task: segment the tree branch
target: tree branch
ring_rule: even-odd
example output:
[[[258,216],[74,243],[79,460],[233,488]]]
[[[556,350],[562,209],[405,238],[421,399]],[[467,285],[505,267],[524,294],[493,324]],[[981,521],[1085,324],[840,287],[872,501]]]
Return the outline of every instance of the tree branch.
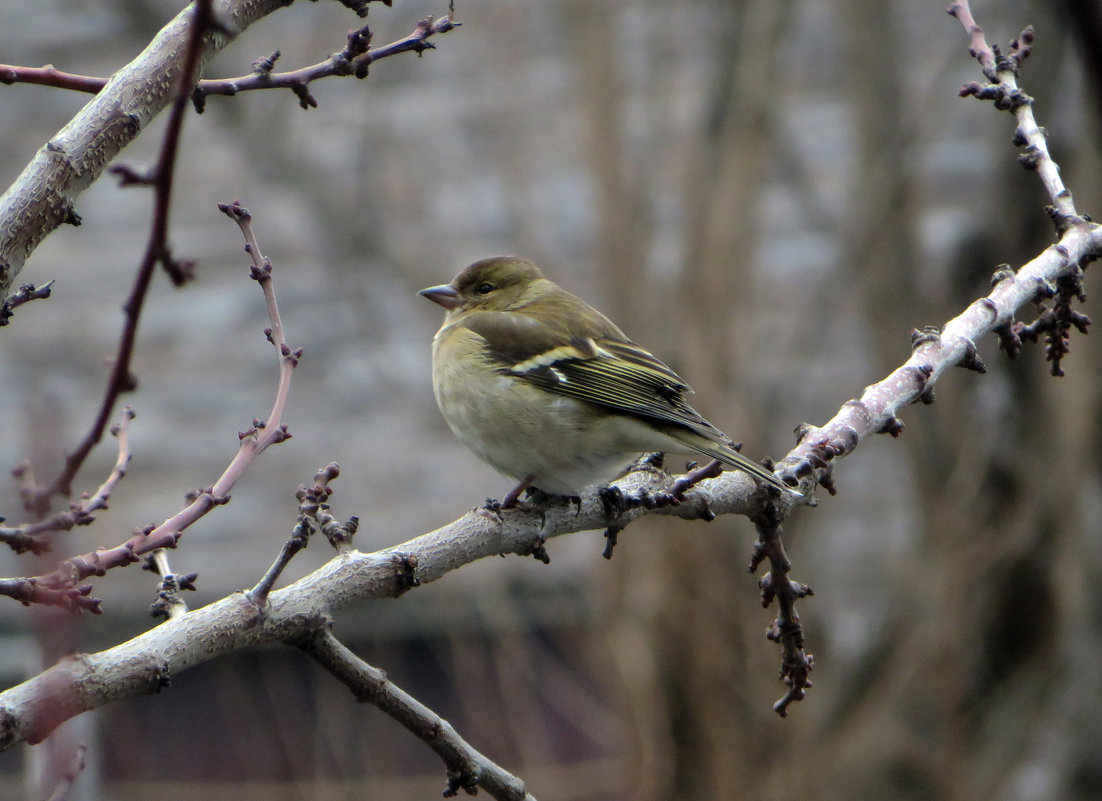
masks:
[[[449,775],[443,797],[455,797],[461,789],[472,796],[481,788],[494,798],[503,801],[536,801],[526,790],[524,782],[481,754],[462,738],[449,723],[419,701],[389,681],[383,671],[366,663],[335,638],[327,627],[320,627],[300,647],[347,687],[358,701],[370,703],[394,719],[423,741],[443,759]]]
[[[240,92],[268,89],[288,88],[295,92],[303,109],[316,108],[318,103],[306,87],[315,80],[332,76],[366,78],[369,65],[379,60],[404,52],[421,52],[436,47],[426,39],[434,35],[448,32],[461,25],[449,14],[437,19],[430,16],[420,20],[412,33],[392,43],[376,48],[368,48],[372,33],[368,25],[349,33],[346,48],[322,62],[292,71],[277,73],[271,71],[279,55],[278,51],[254,64],[256,68],[252,74],[233,78],[204,80],[199,82],[192,99],[201,113],[205,106],[205,97],[212,95],[233,96]]]
[[[175,76],[173,105],[156,166],[146,181],[154,188],[154,206],[147,246],[124,308],[125,319],[117,351],[98,412],[89,430],[74,450],[66,456],[64,466],[54,480],[37,489],[34,494],[24,499],[24,507],[38,516],[46,515],[54,494],[71,495],[73,480],[91,451],[100,440],[120,394],[137,386],[130,369],[142,308],[157,264],[162,264],[175,283],[180,284],[190,275],[190,264],[175,261],[169,255],[168,226],[176,159],[186,105],[199,68],[204,42],[215,26],[211,0],[197,0],[192,7],[179,70]]]
[[[294,370],[303,354],[302,348],[292,348],[287,344],[274,292],[271,261],[262,255],[250,225],[251,215],[236,201],[231,204],[219,204],[219,208],[238,223],[246,239],[246,250],[253,258],[249,276],[262,286],[272,325],[264,331],[279,353],[279,378],[272,408],[266,421],[254,420],[251,428],[239,433],[239,449],[216,483],[193,496],[187,507],[158,525],[136,529],[128,540],[112,548],[101,549],[65,560],[51,573],[34,578],[18,580],[38,589],[38,596],[31,597],[25,592],[18,600],[37,603],[43,598],[63,600],[71,595],[42,595],[43,588],[66,593],[91,575],[102,576],[110,569],[135,563],[141,555],[158,549],[175,547],[184,530],[217,506],[229,503],[230,491],[250,464],[268,447],[291,438],[287,426],[282,422]],[[82,596],[87,594],[86,588],[81,586]],[[92,611],[99,612],[97,600],[96,605]]]

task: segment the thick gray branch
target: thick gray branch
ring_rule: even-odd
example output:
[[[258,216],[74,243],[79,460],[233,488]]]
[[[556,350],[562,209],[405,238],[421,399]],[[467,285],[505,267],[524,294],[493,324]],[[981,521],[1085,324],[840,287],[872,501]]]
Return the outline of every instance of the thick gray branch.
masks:
[[[451,524],[392,548],[370,554],[354,551],[337,557],[307,577],[271,594],[269,607],[260,611],[242,592],[177,617],[125,643],[101,652],[69,658],[27,681],[0,694],[0,751],[22,742],[37,743],[62,721],[120,698],[159,690],[171,675],[212,658],[247,647],[274,642],[300,643],[326,621],[334,610],[355,600],[395,597],[416,584],[434,580],[463,565],[488,556],[533,553],[541,546],[543,537],[603,527],[610,517],[595,492],[577,503],[559,502],[542,512],[514,509],[499,513],[477,508]],[[740,473],[730,473],[692,489],[683,505],[654,511],[699,518],[708,498],[716,512],[746,512],[753,508],[751,480]],[[628,495],[661,488],[669,477],[646,471],[633,473],[617,483]],[[625,512],[621,522],[647,512],[641,508]]]
[[[5,296],[29,255],[48,234],[72,217],[77,196],[91,185],[107,166],[167,104],[184,56],[191,10],[190,5],[162,29],[141,54],[113,75],[103,90],[42,147],[13,184],[0,197],[0,296]],[[217,0],[214,11],[225,32],[208,37],[200,63],[205,65],[213,55],[254,22],[288,4],[288,0]]]

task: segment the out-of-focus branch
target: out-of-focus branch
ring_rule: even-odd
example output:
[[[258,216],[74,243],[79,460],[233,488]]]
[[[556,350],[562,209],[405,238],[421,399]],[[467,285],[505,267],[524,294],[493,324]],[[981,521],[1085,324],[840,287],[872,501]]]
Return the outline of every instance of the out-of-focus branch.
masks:
[[[69,792],[80,773],[85,767],[85,756],[87,748],[83,743],[76,747],[69,765],[59,779],[47,801],[66,801],[69,797]]]
[[[347,687],[358,701],[370,703],[394,719],[422,740],[440,756],[446,765],[448,777],[443,797],[456,797],[461,790],[473,796],[480,788],[499,801],[536,801],[526,790],[524,782],[484,756],[463,739],[448,722],[389,680],[383,671],[366,663],[335,638],[327,627],[320,627],[300,647]]]
[[[960,95],[993,100],[998,108],[1012,112],[1017,120],[1014,143],[1026,147],[1019,161],[1026,168],[1036,171],[1054,206],[1049,211],[1061,239],[1018,270],[1002,269],[995,272],[992,293],[976,301],[940,330],[932,328],[914,339],[914,349],[909,360],[881,381],[866,388],[861,397],[848,402],[824,427],[802,426],[798,429],[799,445],[782,460],[782,475],[802,478],[814,473],[818,481],[829,480],[831,461],[852,452],[862,438],[870,433],[889,433],[897,437],[903,427],[896,414],[904,406],[919,400],[932,402],[934,384],[946,370],[956,365],[984,372],[974,344],[984,335],[995,331],[1012,357],[1022,345],[1019,336],[1045,327],[1056,330],[1053,335],[1062,345],[1050,341],[1048,357],[1054,362],[1054,374],[1060,374],[1059,358],[1066,353],[1066,329],[1073,325],[1083,330],[1089,320],[1067,308],[1071,296],[1081,293],[1082,267],[1102,254],[1102,227],[1080,216],[1048,150],[1044,130],[1038,126],[1032,112],[1032,100],[1016,86],[1017,69],[1028,55],[1034,36],[1029,27],[1012,43],[1009,55],[1004,57],[998,48],[988,45],[968,6],[967,0],[951,5],[948,12],[959,20],[970,36],[970,54],[976,58],[991,84],[967,84]],[[1057,296],[1051,321],[1030,327],[1013,321],[1017,311],[1027,304]]]

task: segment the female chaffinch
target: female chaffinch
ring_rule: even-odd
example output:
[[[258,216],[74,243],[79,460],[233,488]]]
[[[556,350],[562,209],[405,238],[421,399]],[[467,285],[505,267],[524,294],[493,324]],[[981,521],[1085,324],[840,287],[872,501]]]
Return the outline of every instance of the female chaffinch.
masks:
[[[468,448],[500,472],[521,482],[506,498],[504,506],[512,506],[529,485],[550,494],[576,496],[582,488],[615,479],[643,452],[698,453],[743,471],[779,490],[795,492],[769,470],[737,452],[729,438],[685,402],[691,388],[665,364],[633,342],[603,314],[547,279],[533,262],[507,255],[481,260],[464,269],[448,284],[427,288],[419,293],[448,310],[433,343],[433,386],[437,403],[451,430]]]

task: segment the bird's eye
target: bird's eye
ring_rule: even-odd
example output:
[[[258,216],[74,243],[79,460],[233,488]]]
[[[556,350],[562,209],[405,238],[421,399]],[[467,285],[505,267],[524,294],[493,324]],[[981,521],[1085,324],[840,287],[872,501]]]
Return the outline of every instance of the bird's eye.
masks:
[[[489,294],[495,287],[491,283],[485,282],[477,286],[476,290],[479,294],[484,295]]]

